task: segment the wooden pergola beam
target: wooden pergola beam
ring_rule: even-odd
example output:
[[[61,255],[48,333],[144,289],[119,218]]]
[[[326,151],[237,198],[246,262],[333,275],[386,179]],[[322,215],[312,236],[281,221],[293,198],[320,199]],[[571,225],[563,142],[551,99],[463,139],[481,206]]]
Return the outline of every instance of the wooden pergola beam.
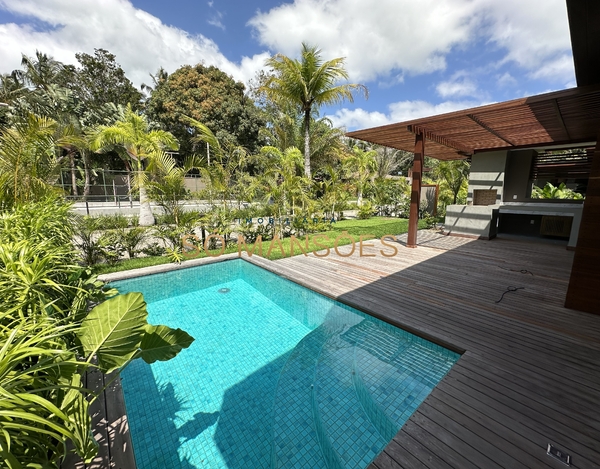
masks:
[[[410,206],[407,247],[412,248],[417,248],[417,236],[419,213],[422,179],[422,169],[423,171],[425,149],[424,142],[424,134],[420,132],[416,134],[415,141],[415,147],[412,174],[412,185]]]
[[[460,152],[466,156],[469,156],[473,154],[473,149],[469,148],[454,141],[445,137],[438,135],[431,131],[424,128],[424,127],[416,125],[411,125],[407,126],[408,130],[416,135],[422,135],[429,140],[437,143],[454,149]]]
[[[504,137],[498,132],[490,127],[486,124],[483,121],[473,114],[467,114],[468,119],[469,118],[478,125],[490,133],[507,143],[511,146],[515,146],[515,144],[508,139]]]
[[[564,132],[566,136],[567,140],[570,140],[571,138],[564,122],[564,120],[562,114],[558,105],[557,99],[552,99],[551,103],[555,111],[559,124]]]

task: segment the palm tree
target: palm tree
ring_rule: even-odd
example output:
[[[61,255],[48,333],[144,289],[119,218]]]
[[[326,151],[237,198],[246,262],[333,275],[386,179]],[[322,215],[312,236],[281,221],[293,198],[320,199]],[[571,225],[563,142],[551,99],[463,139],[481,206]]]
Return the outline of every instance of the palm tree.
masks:
[[[178,166],[174,158],[169,154],[164,152],[153,157],[148,167],[155,177],[148,184],[150,198],[156,202],[162,207],[166,214],[171,216],[175,222],[179,227],[180,217],[183,207],[181,201],[187,197],[189,192],[185,185],[185,176],[191,171],[200,167],[200,160],[194,156],[188,156],[185,160],[182,166]]]
[[[125,160],[128,169],[135,171],[135,184],[139,188],[140,202],[140,208],[139,225],[144,226],[154,225],[154,220],[146,190],[146,178],[144,161],[160,155],[165,150],[178,150],[178,141],[171,133],[161,130],[152,130],[146,117],[138,114],[132,110],[131,105],[128,105],[123,114],[112,126],[99,126],[92,144],[92,150],[117,150]]]
[[[373,150],[366,151],[361,149],[358,147],[353,147],[353,153],[345,159],[344,163],[346,167],[352,175],[357,189],[357,205],[362,206],[363,194],[368,184],[373,177],[377,168],[377,164],[375,159],[377,152]]]
[[[274,205],[279,221],[279,233],[283,237],[283,215],[295,215],[296,202],[302,202],[303,208],[308,198],[307,189],[310,183],[308,179],[298,174],[302,167],[302,153],[294,146],[282,151],[277,148],[268,146],[261,149],[261,154],[267,162],[265,171],[261,180],[266,201]]]
[[[233,188],[233,183],[242,176],[242,171],[246,164],[247,158],[247,150],[241,146],[231,144],[227,142],[222,145],[220,141],[209,128],[197,120],[185,116],[185,120],[194,127],[197,133],[191,140],[195,143],[204,142],[209,145],[212,158],[209,166],[201,169],[202,174],[210,182],[210,186],[221,192],[223,207],[226,212],[229,207]]]
[[[64,70],[64,65],[60,62],[51,57],[37,50],[35,58],[31,58],[23,54],[21,64],[24,70],[16,70],[17,76],[27,85],[35,89],[48,91],[56,82],[57,76]]]
[[[432,171],[433,175],[445,182],[453,195],[453,204],[457,203],[458,194],[465,183],[468,179],[470,170],[470,163],[464,160],[455,160],[453,161],[439,161],[438,163],[434,163],[434,167]]]
[[[339,80],[348,80],[348,74],[344,66],[344,58],[337,58],[324,62],[321,57],[321,52],[318,48],[302,43],[301,60],[293,59],[281,54],[277,54],[266,61],[266,65],[272,68],[275,73],[267,79],[266,83],[261,89],[275,102],[290,103],[298,107],[303,114],[304,124],[304,171],[307,178],[311,178],[310,149],[310,130],[311,114],[323,105],[330,105],[339,103],[345,100],[353,101],[353,92],[358,91],[368,95],[367,89],[364,85],[356,84],[337,84]]]
[[[343,204],[348,196],[346,189],[346,185],[342,179],[342,173],[339,168],[335,168],[330,165],[326,167],[324,172],[327,177],[319,185],[323,193],[321,200],[325,212],[331,211],[332,217],[335,217],[336,206]]]
[[[25,121],[16,123],[10,128],[0,134],[0,208],[7,208],[13,205],[42,198],[48,194],[56,191],[54,185],[60,173],[61,163],[61,158],[57,157],[57,149],[61,144],[61,139],[66,135],[58,135],[60,130],[66,133],[66,129],[59,129],[56,121],[46,117],[39,117],[31,113]]]

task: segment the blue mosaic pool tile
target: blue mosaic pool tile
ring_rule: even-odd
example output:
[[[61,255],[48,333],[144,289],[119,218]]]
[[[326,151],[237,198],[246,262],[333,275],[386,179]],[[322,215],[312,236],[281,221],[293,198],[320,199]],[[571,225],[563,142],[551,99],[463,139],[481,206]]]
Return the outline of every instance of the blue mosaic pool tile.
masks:
[[[148,303],[149,321],[183,328],[196,338],[195,342],[172,361],[150,365],[135,361],[123,373],[123,385],[138,469],[171,468],[325,468],[334,469],[366,467],[399,429],[458,358],[457,354],[278,277],[242,260],[234,260],[116,283],[120,291],[142,291]]]

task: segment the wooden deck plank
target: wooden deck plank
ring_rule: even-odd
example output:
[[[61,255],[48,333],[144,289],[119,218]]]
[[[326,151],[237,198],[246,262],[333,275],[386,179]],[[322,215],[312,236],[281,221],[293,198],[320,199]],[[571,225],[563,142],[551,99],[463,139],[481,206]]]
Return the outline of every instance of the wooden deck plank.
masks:
[[[330,255],[326,258],[297,256],[275,262],[275,270],[280,274],[395,324],[466,352],[455,366],[409,420],[382,454],[372,464],[372,468],[429,467],[483,468],[506,467],[566,467],[545,454],[545,445],[551,442],[573,455],[572,467],[598,468],[600,458],[600,317],[567,309],[563,307],[573,255],[561,246],[512,240],[458,241],[428,233],[419,249],[404,249],[399,239],[399,254],[392,258]],[[518,292],[506,294],[500,303],[495,303],[509,285],[526,287]],[[374,253],[381,246],[375,243]]]

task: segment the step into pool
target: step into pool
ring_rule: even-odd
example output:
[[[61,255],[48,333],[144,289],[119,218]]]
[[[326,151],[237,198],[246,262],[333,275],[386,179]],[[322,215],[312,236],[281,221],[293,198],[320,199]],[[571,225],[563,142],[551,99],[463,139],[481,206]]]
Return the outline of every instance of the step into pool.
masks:
[[[141,291],[148,304],[149,322],[183,328],[196,339],[189,349],[184,350],[173,360],[149,365],[138,359],[122,372],[122,382],[136,461],[138,469],[190,468],[213,468],[244,469],[261,468],[334,469],[365,468],[383,449],[439,381],[459,358],[458,354],[312,291],[241,259],[235,259],[182,270],[114,282],[120,293]]]

